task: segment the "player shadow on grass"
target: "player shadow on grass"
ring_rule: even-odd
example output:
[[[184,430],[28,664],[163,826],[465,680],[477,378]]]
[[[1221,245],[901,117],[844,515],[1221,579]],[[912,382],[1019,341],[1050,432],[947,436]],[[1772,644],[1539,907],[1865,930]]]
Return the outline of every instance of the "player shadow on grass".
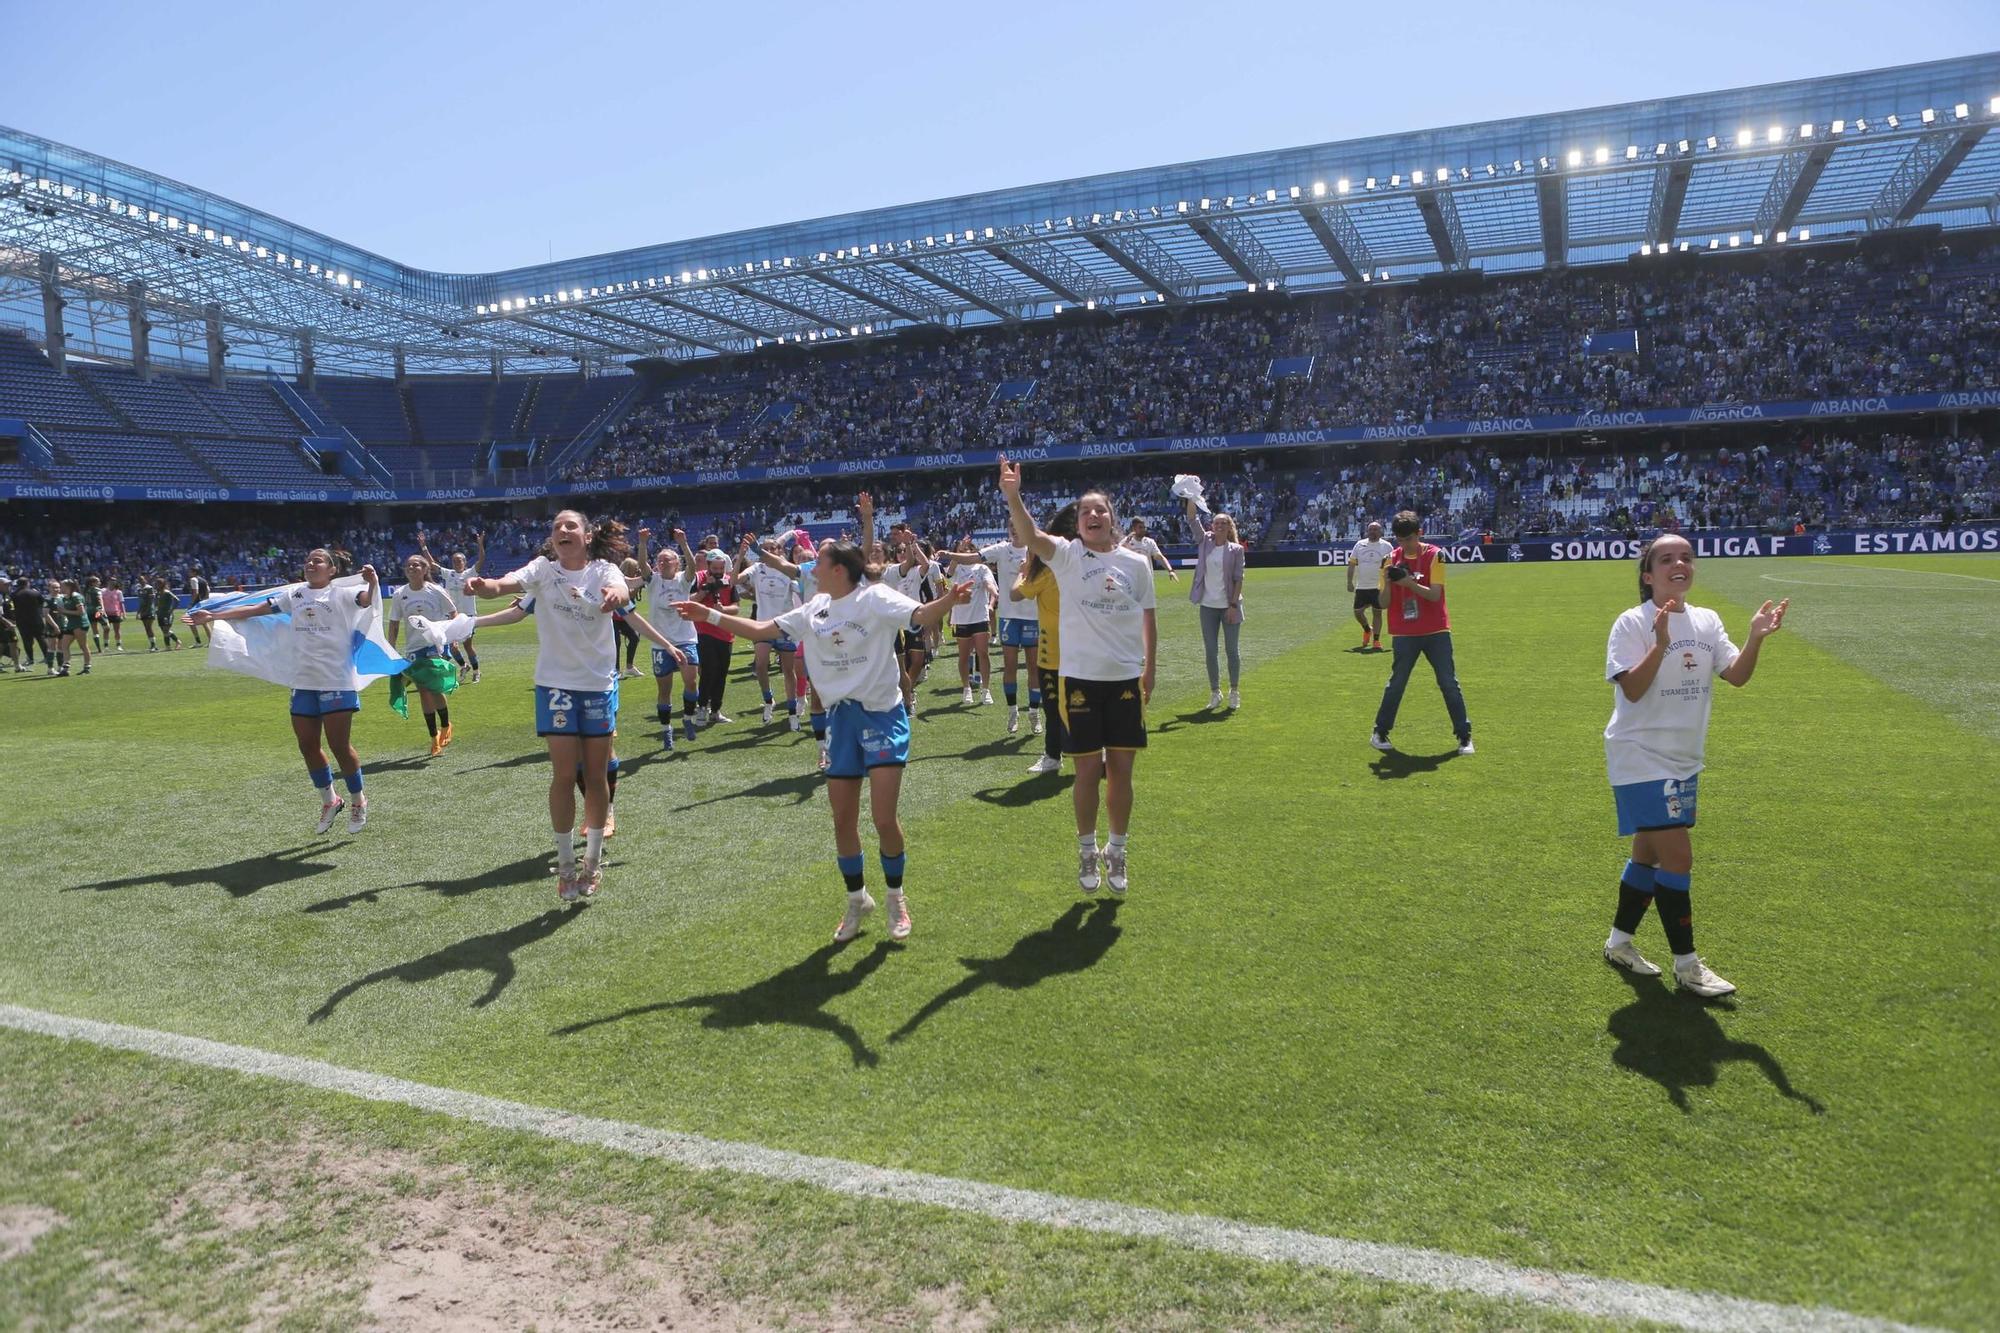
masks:
[[[525,767],[548,762],[548,754],[546,748],[509,758],[457,771],[461,775],[495,769],[508,769]]]
[[[184,888],[213,884],[226,890],[232,898],[244,898],[261,890],[323,874],[340,868],[332,864],[314,864],[312,859],[340,845],[333,841],[316,841],[282,851],[265,854],[215,866],[135,876],[68,887],[62,891],[111,891],[150,885]]]
[[[1779,1061],[1760,1044],[1732,1039],[1713,1016],[1716,1009],[1731,1010],[1734,1006],[1721,1002],[1705,1002],[1665,986],[1659,978],[1644,978],[1620,971],[1620,976],[1634,991],[1634,1001],[1611,1014],[1606,1029],[1619,1042],[1611,1057],[1615,1064],[1659,1083],[1679,1110],[1692,1114],[1687,1088],[1715,1086],[1722,1062],[1743,1061],[1755,1065],[1782,1096],[1802,1103],[1816,1115],[1825,1114],[1824,1104],[1794,1088]]]
[[[401,889],[423,889],[447,898],[464,896],[491,888],[538,881],[546,876],[549,857],[546,853],[538,853],[473,875],[450,879],[434,879],[404,883],[359,891],[309,904],[304,910],[309,913],[321,913],[340,910],[360,902],[377,903],[382,894]]]
[[[1085,971],[1100,962],[1123,932],[1116,922],[1118,900],[1102,900],[1093,908],[1082,902],[1075,903],[1047,927],[1020,938],[1005,955],[994,958],[959,958],[969,974],[931,999],[888,1038],[891,1043],[900,1042],[948,1006],[994,984],[1009,990],[1024,990],[1053,977]]]
[[[491,1004],[516,977],[515,951],[545,938],[566,924],[583,916],[584,907],[569,909],[552,909],[506,930],[470,937],[408,962],[373,971],[336,989],[308,1018],[308,1024],[318,1024],[330,1016],[341,1002],[368,986],[392,980],[413,984],[434,980],[455,972],[488,972],[492,978],[487,990],[471,1003],[475,1009]]]
[[[1231,711],[1202,709],[1197,711],[1179,714],[1163,722],[1153,730],[1157,734],[1163,734],[1186,727],[1225,722],[1231,719],[1232,715]]]
[[[1448,762],[1459,757],[1456,748],[1431,755],[1414,755],[1398,751],[1380,752],[1370,766],[1375,776],[1383,780],[1399,780],[1416,774],[1436,772]]]
[[[681,813],[720,803],[748,798],[791,796],[793,805],[805,805],[823,783],[822,774],[814,773],[772,778],[751,786],[673,808],[672,813]]]
[[[988,804],[1005,808],[1022,808],[1064,796],[1070,792],[1074,784],[1074,773],[1065,771],[1060,773],[1026,775],[1023,779],[1010,786],[997,786],[978,790],[973,793],[974,798]]]
[[[670,1009],[704,1008],[709,1010],[701,1025],[714,1031],[779,1024],[829,1032],[848,1046],[854,1065],[876,1066],[880,1058],[849,1023],[824,1011],[827,1003],[855,989],[898,949],[884,939],[855,966],[839,974],[831,971],[831,961],[847,947],[840,942],[826,944],[796,964],[738,990],[712,993],[640,1006],[558,1028],[552,1035],[568,1036],[599,1026]]]

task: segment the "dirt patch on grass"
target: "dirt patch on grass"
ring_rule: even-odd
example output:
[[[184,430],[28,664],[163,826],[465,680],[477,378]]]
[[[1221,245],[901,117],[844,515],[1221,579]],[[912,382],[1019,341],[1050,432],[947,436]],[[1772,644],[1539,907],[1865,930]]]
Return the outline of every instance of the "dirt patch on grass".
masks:
[[[758,1247],[756,1236],[730,1234],[697,1217],[654,1218],[620,1210],[588,1207],[482,1181],[462,1167],[437,1165],[413,1153],[312,1138],[256,1147],[252,1159],[210,1173],[173,1200],[158,1227],[170,1249],[199,1242],[206,1260],[221,1269],[252,1269],[262,1294],[245,1323],[270,1328],[303,1312],[348,1308],[356,1321],[380,1329],[482,1333],[531,1327],[588,1330],[825,1329],[839,1333],[883,1326],[980,1330],[993,1322],[993,1311],[953,1290],[921,1292],[902,1311],[866,1314],[830,1307],[807,1309],[733,1295],[719,1275],[732,1256]]]
[[[62,1215],[51,1209],[30,1205],[0,1205],[0,1264],[29,1252],[41,1237],[62,1224],[65,1220]]]

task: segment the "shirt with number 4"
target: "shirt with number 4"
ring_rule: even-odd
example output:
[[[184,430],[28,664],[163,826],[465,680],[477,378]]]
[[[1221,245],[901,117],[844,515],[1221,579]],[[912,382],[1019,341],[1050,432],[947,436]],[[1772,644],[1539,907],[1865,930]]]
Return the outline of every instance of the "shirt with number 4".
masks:
[[[1081,540],[1055,538],[1056,550],[1047,563],[1056,576],[1060,597],[1061,673],[1067,678],[1100,681],[1132,680],[1142,675],[1145,662],[1144,615],[1157,607],[1151,564],[1144,555],[1120,546],[1101,552],[1088,548]]]
[[[871,582],[838,599],[822,593],[774,619],[780,633],[801,644],[815,691],[827,707],[853,699],[869,711],[886,712],[901,704],[900,671],[897,650],[897,633],[910,627],[918,603],[884,584]]]
[[[1604,733],[1609,782],[1616,787],[1641,782],[1687,779],[1701,772],[1715,676],[1729,667],[1739,655],[1717,612],[1695,606],[1669,616],[1669,644],[1653,683],[1638,700],[1628,699],[1616,678],[1638,666],[1658,641],[1653,626],[1657,608],[1649,601],[1624,612],[1613,625],[1608,641],[1606,675],[1614,684],[1614,713]]]
[[[606,588],[627,586],[621,569],[605,560],[590,560],[580,570],[568,570],[546,556],[538,556],[527,565],[506,576],[506,581],[517,581],[533,600],[539,645],[533,682],[540,687],[579,691],[606,691],[616,687],[617,671],[616,634],[611,617],[601,610]]]

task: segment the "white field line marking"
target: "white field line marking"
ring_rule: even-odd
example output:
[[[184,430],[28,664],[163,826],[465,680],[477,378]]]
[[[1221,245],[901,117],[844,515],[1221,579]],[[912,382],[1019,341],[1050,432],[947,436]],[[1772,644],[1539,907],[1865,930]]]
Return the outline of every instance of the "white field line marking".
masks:
[[[1921,577],[1939,577],[1979,582],[1991,585],[2000,585],[2000,579],[1945,571],[1918,569],[1899,566],[1866,565],[1828,559],[1815,567],[1862,571],[1873,574],[1910,575]],[[1851,582],[1820,581],[1807,578],[1789,577],[1767,573],[1759,576],[1767,581],[1813,586],[1876,587],[1886,590],[1916,590],[1923,585],[1883,584],[1871,581]]]
[[[1816,1330],[1879,1333],[1911,1327],[1821,1307],[1790,1306],[1586,1275],[1528,1268],[1440,1251],[1355,1240],[887,1168],[702,1137],[543,1108],[205,1039],[0,1005],[0,1027],[127,1051],[400,1105],[507,1130],[658,1159],[697,1170],[718,1169],[813,1186],[847,1196],[941,1207],[998,1220],[1160,1240],[1221,1254],[1322,1268],[1433,1290],[1524,1302],[1585,1315],[1734,1333],[1768,1330]]]

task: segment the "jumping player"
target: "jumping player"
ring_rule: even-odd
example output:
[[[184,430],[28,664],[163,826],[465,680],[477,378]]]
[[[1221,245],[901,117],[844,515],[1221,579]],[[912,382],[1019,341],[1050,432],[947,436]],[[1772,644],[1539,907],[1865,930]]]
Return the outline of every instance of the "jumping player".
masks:
[[[739,596],[747,588],[754,598],[756,619],[775,620],[783,613],[803,603],[798,581],[764,558],[777,552],[777,544],[769,539],[756,543],[757,556],[752,559],[753,535],[743,534],[735,559],[735,573]],[[798,730],[799,699],[798,674],[794,667],[799,645],[787,637],[772,641],[756,641],[752,666],[762,697],[761,721],[768,726],[774,719],[774,697],[769,677],[772,653],[780,654],[779,668],[786,694],[785,709],[791,730]]]
[[[1614,686],[1614,712],[1604,734],[1607,766],[1621,836],[1632,836],[1631,853],[1621,878],[1618,907],[1603,951],[1607,962],[1641,976],[1657,976],[1661,970],[1641,955],[1632,941],[1649,905],[1656,904],[1671,952],[1677,985],[1700,997],[1730,995],[1737,987],[1712,972],[1695,950],[1691,913],[1691,838],[1715,677],[1741,688],[1755,672],[1762,641],[1781,629],[1789,601],[1765,602],[1752,618],[1748,642],[1740,650],[1731,642],[1719,614],[1686,602],[1695,577],[1696,554],[1687,539],[1670,533],[1647,542],[1639,558],[1639,605],[1619,615],[1608,638],[1606,676]]]
[[[605,774],[617,722],[618,694],[616,639],[609,614],[627,605],[630,593],[618,564],[628,552],[622,524],[609,520],[594,525],[577,510],[562,510],[555,516],[549,541],[553,556],[542,555],[500,579],[466,578],[465,591],[478,598],[529,594],[535,601],[538,648],[535,676],[538,734],[545,738],[552,766],[549,806],[558,858],[558,896],[564,903],[595,894],[601,883],[603,825],[610,803]],[[572,783],[580,763],[585,777],[585,855],[579,864],[575,850],[576,803]]]
[[[457,667],[448,656],[412,639],[403,654],[410,664],[404,674],[408,683],[416,686],[430,739],[430,756],[436,757],[454,739],[447,697],[457,688]],[[408,583],[394,591],[389,602],[386,638],[393,648],[397,643],[400,629],[414,614],[438,621],[449,621],[456,613],[456,603],[441,582],[432,581],[435,568],[428,556],[419,553],[410,555],[403,564]]]
[[[321,803],[316,832],[326,834],[345,805],[349,813],[347,832],[358,833],[367,823],[368,807],[358,755],[351,742],[352,720],[360,706],[358,692],[350,687],[353,679],[352,637],[373,617],[379,588],[376,570],[369,564],[359,571],[365,585],[358,590],[331,586],[347,569],[346,554],[316,547],[305,556],[303,583],[288,586],[265,600],[217,611],[197,609],[188,615],[191,626],[204,626],[216,620],[241,620],[269,614],[287,614],[295,659],[289,706],[295,739]],[[330,749],[342,775],[350,800],[336,796],[326,752]]]
[[[687,740],[692,741],[697,737],[695,715],[698,699],[698,643],[695,628],[673,609],[675,603],[692,597],[693,558],[682,529],[671,530],[672,542],[649,561],[648,556],[651,528],[639,529],[637,553],[640,564],[652,568],[646,586],[650,606],[654,608],[655,627],[669,642],[671,652],[656,644],[651,652],[651,664],[658,692],[656,715],[662,728],[666,750],[674,750],[675,740],[671,690],[674,676],[680,677],[682,710]]]
[[[450,593],[458,614],[477,617],[477,598],[464,591],[466,580],[477,576],[486,554],[483,531],[474,533],[475,557],[469,565],[463,552],[454,552],[451,558],[451,568],[438,571],[438,579]],[[451,650],[455,661],[470,669],[467,683],[476,684],[480,679],[479,659],[473,639],[468,638],[462,644],[453,644]],[[420,528],[418,535],[420,553],[431,560],[433,569],[439,568],[427,546],[425,535]]]
[[[899,633],[909,627],[938,623],[954,604],[963,604],[970,591],[959,589],[920,607],[885,583],[869,581],[861,547],[847,542],[828,542],[819,550],[815,572],[820,592],[775,620],[748,620],[691,600],[676,607],[682,615],[763,643],[785,636],[803,644],[813,685],[828,708],[831,760],[826,772],[838,867],[847,888],[847,908],[833,935],[837,943],[853,939],[876,904],[865,888],[864,861],[858,826],[863,778],[868,784],[892,939],[907,939],[912,929],[903,883],[907,851],[896,808],[911,735],[899,688],[896,647]],[[862,508],[863,532],[872,534],[872,511]]]

